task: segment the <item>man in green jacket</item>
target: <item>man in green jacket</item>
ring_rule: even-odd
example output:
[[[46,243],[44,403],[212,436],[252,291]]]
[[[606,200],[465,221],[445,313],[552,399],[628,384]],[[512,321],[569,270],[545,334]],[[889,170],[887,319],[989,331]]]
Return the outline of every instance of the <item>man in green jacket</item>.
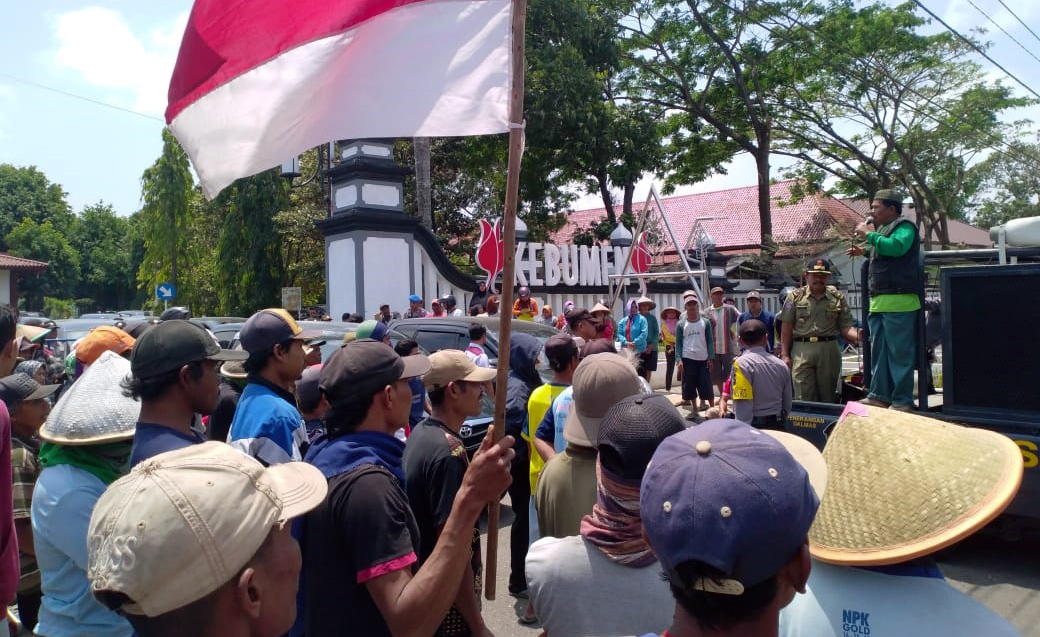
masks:
[[[915,325],[916,313],[920,308],[920,291],[923,277],[918,227],[911,221],[902,216],[902,195],[894,190],[882,189],[874,195],[870,208],[874,224],[860,223],[855,230],[857,236],[864,236],[868,247],[853,246],[845,252],[851,256],[867,254],[870,260],[869,281],[870,299],[868,321],[871,340],[871,382],[866,404],[907,411],[912,408],[914,367],[917,345]]]

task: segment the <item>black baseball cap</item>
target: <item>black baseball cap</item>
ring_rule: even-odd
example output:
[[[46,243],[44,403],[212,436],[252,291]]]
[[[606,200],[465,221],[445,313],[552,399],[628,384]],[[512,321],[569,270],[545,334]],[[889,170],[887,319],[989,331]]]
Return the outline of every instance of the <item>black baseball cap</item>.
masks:
[[[664,439],[686,429],[684,419],[666,396],[658,394],[632,396],[622,399],[608,410],[599,425],[598,440],[599,460],[603,468],[621,478],[633,480],[641,479],[656,449]]]
[[[34,400],[44,398],[54,393],[60,385],[41,385],[25,373],[17,373],[0,379],[0,399],[9,408],[24,400]]]
[[[282,308],[271,308],[258,311],[248,318],[239,333],[240,342],[244,350],[250,353],[264,352],[271,349],[277,344],[293,339],[306,341],[321,336],[322,331],[308,331],[302,330],[290,313]]]
[[[200,360],[234,361],[245,360],[249,355],[244,351],[222,349],[212,336],[202,327],[189,321],[181,320],[161,322],[145,332],[135,344],[131,357],[131,372],[135,378],[153,378],[174,371],[187,364]]]
[[[428,358],[423,354],[401,357],[383,342],[370,339],[360,339],[349,343],[332,354],[322,367],[318,385],[332,406],[348,403],[374,394],[387,385],[400,379],[420,376],[430,371],[431,366]]]

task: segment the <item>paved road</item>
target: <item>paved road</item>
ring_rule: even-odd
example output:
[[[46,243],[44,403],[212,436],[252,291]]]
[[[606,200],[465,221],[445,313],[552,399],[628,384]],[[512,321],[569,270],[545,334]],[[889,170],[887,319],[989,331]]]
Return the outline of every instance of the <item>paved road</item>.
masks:
[[[1020,630],[1025,637],[1040,637],[1040,536],[1040,532],[1015,541],[1008,541],[984,532],[967,539],[941,553],[938,562],[952,585],[984,604],[1002,616]],[[524,626],[517,622],[518,613],[523,612],[519,602],[507,594],[509,530],[512,515],[509,506],[505,503],[502,507],[502,527],[499,534],[499,548],[500,562],[497,581],[498,593],[495,601],[484,600],[484,617],[491,631],[499,637],[537,637],[541,631],[539,626]],[[663,618],[662,629],[667,627],[667,618]]]

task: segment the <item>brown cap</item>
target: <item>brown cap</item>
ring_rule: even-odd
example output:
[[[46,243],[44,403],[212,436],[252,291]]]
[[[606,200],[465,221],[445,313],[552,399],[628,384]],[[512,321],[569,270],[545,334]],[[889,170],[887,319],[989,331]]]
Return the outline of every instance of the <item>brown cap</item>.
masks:
[[[752,290],[745,295],[747,300],[753,299],[757,299],[761,301],[762,297],[758,290]]]
[[[717,293],[723,294],[724,292],[723,288],[718,286],[711,288],[710,292],[711,296]]]

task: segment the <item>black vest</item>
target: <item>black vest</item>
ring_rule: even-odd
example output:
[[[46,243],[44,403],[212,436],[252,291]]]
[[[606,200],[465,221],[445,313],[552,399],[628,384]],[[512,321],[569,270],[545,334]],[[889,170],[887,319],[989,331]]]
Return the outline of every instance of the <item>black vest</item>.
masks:
[[[919,293],[922,279],[922,266],[920,262],[920,240],[916,225],[908,219],[900,217],[880,233],[887,238],[900,224],[910,224],[914,229],[914,240],[909,250],[900,257],[889,257],[878,255],[876,249],[871,250],[869,277],[869,291],[872,296],[886,294]]]

